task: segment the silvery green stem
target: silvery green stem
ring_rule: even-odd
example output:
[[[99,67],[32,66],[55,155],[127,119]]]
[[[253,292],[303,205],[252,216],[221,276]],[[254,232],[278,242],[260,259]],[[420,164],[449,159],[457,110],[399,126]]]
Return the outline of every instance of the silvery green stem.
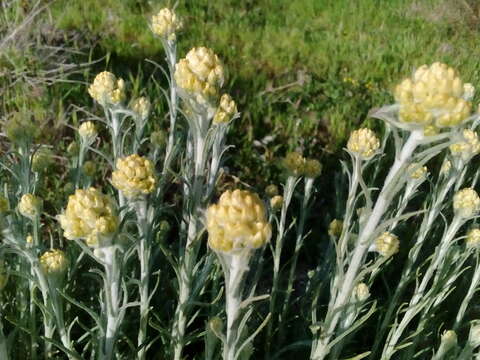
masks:
[[[9,360],[9,358],[7,348],[7,341],[3,331],[3,323],[1,319],[0,320],[0,359]]]
[[[293,291],[293,286],[295,279],[296,270],[299,254],[304,242],[304,228],[313,187],[314,182],[314,178],[305,177],[304,194],[302,205],[300,212],[299,222],[297,228],[295,244],[295,248],[290,269],[286,293],[286,297],[283,303],[282,312],[280,319],[280,321],[285,321],[289,306],[290,298]],[[286,326],[280,326],[280,343],[282,342],[286,328]]]
[[[166,40],[162,42],[166,53],[166,57],[170,75],[170,101],[169,103],[170,107],[169,111],[170,119],[170,128],[164,164],[163,175],[165,175],[168,168],[168,164],[170,163],[173,149],[175,142],[175,129],[177,114],[177,109],[178,97],[176,84],[174,76],[176,63],[177,59],[176,50],[176,41]]]
[[[220,165],[222,152],[225,146],[225,134],[227,129],[227,125],[223,124],[217,124],[215,129],[214,140],[212,149],[212,153],[210,169],[208,181],[208,186],[207,193],[210,194],[214,191],[215,185],[217,178]]]
[[[478,288],[480,281],[480,260],[478,254],[476,254],[476,266],[474,272],[473,277],[466,295],[463,299],[457,314],[455,322],[453,329],[456,331],[460,326],[462,322],[467,308],[470,302]]]
[[[281,256],[285,234],[287,212],[297,183],[298,178],[295,176],[288,176],[284,189],[283,201],[277,233],[275,245],[273,252],[273,276],[271,294],[269,309],[270,314],[275,314],[276,299],[279,291],[280,269],[280,264]],[[272,341],[273,325],[274,321],[273,320],[268,323],[266,341],[266,353],[269,354],[271,342]]]
[[[84,143],[83,138],[80,142],[80,146],[79,151],[77,164],[75,178],[75,188],[78,188],[80,184],[80,180],[82,168],[84,161],[84,159],[87,149],[85,142]]]
[[[121,127],[120,121],[116,112],[112,109],[104,108],[106,117],[111,131],[112,143],[113,159],[113,163],[116,164],[117,159],[122,156],[121,141],[120,127]],[[121,209],[125,204],[125,198],[119,190],[118,194],[119,198],[119,205]]]
[[[400,338],[406,328],[420,310],[418,306],[417,306],[424,295],[426,289],[436,270],[444,260],[458,230],[465,221],[466,220],[458,216],[455,216],[443,237],[440,243],[436,248],[432,261],[422,279],[421,283],[416,287],[415,292],[411,299],[407,310],[402,318],[401,322],[395,327],[391,329],[382,355],[382,359],[390,359],[394,352]]]
[[[138,347],[144,345],[138,353],[137,359],[144,360],[146,356],[146,352],[145,343],[147,339],[147,331],[149,307],[149,302],[150,296],[149,291],[150,263],[151,246],[148,234],[147,211],[147,202],[145,198],[135,201],[135,208],[137,216],[138,228],[140,237],[138,243],[137,250],[140,261],[140,281],[139,285],[140,299],[140,324],[138,336]]]
[[[224,256],[229,260],[225,261],[224,267],[225,281],[226,311],[227,323],[226,343],[224,343],[223,356],[223,360],[236,360],[240,341],[240,334],[238,332],[238,323],[240,319],[241,311],[242,294],[244,286],[244,276],[248,269],[248,264],[250,256],[250,251],[246,251],[238,254],[226,255]]]
[[[404,166],[410,159],[423,137],[422,130],[416,130],[411,132],[409,137],[391,168],[384,182],[384,185],[376,201],[369,218],[360,233],[357,241],[357,245],[351,257],[351,261],[342,283],[341,288],[337,295],[333,306],[329,307],[325,321],[325,332],[321,333],[315,348],[312,348],[311,360],[322,360],[327,356],[330,350],[330,340],[343,313],[342,309],[348,302],[352,290],[355,284],[356,277],[363,263],[365,255],[371,243],[371,238],[375,231],[389,205],[390,201],[395,194],[392,185]]]

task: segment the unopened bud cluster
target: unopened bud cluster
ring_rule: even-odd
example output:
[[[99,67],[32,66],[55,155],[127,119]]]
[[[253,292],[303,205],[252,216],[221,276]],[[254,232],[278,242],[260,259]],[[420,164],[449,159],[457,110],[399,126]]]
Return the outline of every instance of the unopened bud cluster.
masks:
[[[128,198],[134,198],[147,195],[155,190],[156,182],[154,174],[154,170],[152,162],[148,159],[135,154],[122,158],[118,159],[116,165],[116,169],[112,174],[112,185],[120,191]]]
[[[24,194],[21,199],[18,205],[18,210],[21,215],[31,219],[32,220],[38,216],[39,216],[42,210],[43,204],[43,200],[40,198],[32,194]]]
[[[305,158],[300,154],[296,152],[289,152],[283,160],[283,165],[289,174],[296,177],[303,176],[311,178],[314,178],[319,176],[322,170],[322,166],[320,162],[314,159],[309,159]]]
[[[410,180],[419,181],[423,181],[427,175],[428,171],[427,167],[421,165],[417,163],[411,163],[407,168],[407,173]]]
[[[152,16],[151,25],[153,33],[164,38],[168,40],[175,40],[176,35],[175,33],[182,28],[182,23],[173,10],[168,8],[164,8],[159,11],[157,15]]]
[[[63,251],[57,249],[53,249],[44,253],[39,259],[41,268],[46,275],[63,275],[68,267],[68,261]]]
[[[371,130],[367,128],[361,128],[352,132],[348,141],[347,145],[347,149],[352,153],[359,156],[361,158],[367,160],[374,156],[377,152],[380,146],[380,142],[378,138],[375,133]]]
[[[81,124],[78,130],[79,135],[83,143],[89,145],[94,141],[98,133],[94,123],[90,121],[88,121]]]
[[[213,122],[218,124],[222,123],[226,123],[230,121],[238,112],[236,103],[231,97],[231,96],[227,94],[223,94],[220,100],[220,104],[213,118]]]
[[[197,47],[190,50],[186,56],[177,63],[174,76],[177,85],[190,95],[194,97],[196,101],[202,103],[218,96],[218,92],[224,81],[224,69],[217,55],[211,49],[204,47]]]
[[[125,83],[123,79],[117,79],[115,75],[107,71],[105,71],[98,74],[95,78],[93,84],[91,84],[88,90],[89,94],[95,100],[102,106],[113,105],[119,104],[121,102],[125,99]]]
[[[256,249],[261,247],[269,241],[272,233],[271,226],[267,220],[265,207],[257,194],[244,190],[237,190],[232,191],[228,190],[222,194],[217,204],[213,204],[207,209],[206,218],[209,245],[214,251],[228,253],[234,253],[246,249]]]
[[[480,248],[480,229],[478,228],[473,228],[475,229],[471,229],[467,234],[466,239],[466,246],[469,248]]]
[[[458,157],[465,161],[467,161],[480,152],[480,142],[478,136],[476,132],[469,129],[465,129],[462,133],[463,140],[457,143],[450,145],[450,150],[453,156]]]
[[[375,250],[381,255],[385,257],[389,257],[395,254],[399,251],[399,247],[400,243],[398,237],[393,234],[388,232],[385,232],[379,236],[375,241]]]
[[[342,234],[343,226],[343,221],[338,219],[335,219],[330,222],[328,230],[328,234],[333,237],[338,237]]]
[[[368,287],[365,283],[361,282],[356,285],[353,289],[352,294],[356,300],[362,302],[368,299],[370,295],[370,292]]]
[[[437,128],[452,127],[460,124],[469,116],[472,104],[467,100],[470,96],[471,89],[467,86],[466,88],[455,70],[443,63],[435,62],[430,66],[424,65],[417,69],[411,78],[404,79],[395,89],[394,94],[396,100],[400,105],[399,117],[401,122],[410,123],[424,127],[432,125]]]
[[[151,105],[150,101],[146,98],[145,97],[141,97],[133,101],[133,102],[131,106],[132,111],[139,117],[142,119],[146,119],[149,115],[151,109]]]
[[[466,188],[459,191],[454,195],[453,202],[454,211],[456,215],[465,218],[469,218],[476,215],[480,209],[480,199],[477,193],[474,189],[470,188]]]
[[[96,246],[100,245],[99,240],[110,237],[116,232],[118,225],[118,220],[113,202],[109,196],[103,194],[95,188],[92,187],[88,189],[77,189],[74,195],[69,196],[69,200],[65,212],[58,216],[60,224],[64,231],[64,235],[68,240],[81,239],[86,239],[88,245],[92,246]]]

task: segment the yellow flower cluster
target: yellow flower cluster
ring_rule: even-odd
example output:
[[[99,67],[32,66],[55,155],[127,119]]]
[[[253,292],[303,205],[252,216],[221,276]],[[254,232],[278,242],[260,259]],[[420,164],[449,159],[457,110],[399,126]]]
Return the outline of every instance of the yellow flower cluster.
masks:
[[[197,101],[201,103],[218,96],[218,92],[224,81],[224,69],[217,55],[211,49],[204,47],[198,47],[190,50],[186,56],[177,63],[174,76],[178,86],[191,95],[195,96]]]
[[[417,69],[411,78],[404,79],[395,89],[394,94],[396,100],[400,105],[399,117],[401,122],[410,123],[423,127],[434,125],[437,128],[452,127],[460,124],[469,116],[472,104],[467,99],[471,90],[468,86],[465,88],[463,83],[454,69],[442,63],[436,62],[430,66],[424,65]]]
[[[385,257],[389,257],[395,254],[399,251],[399,245],[400,243],[398,237],[388,232],[385,232],[379,236],[375,241],[375,248],[377,252],[381,255]]]
[[[91,144],[95,139],[98,133],[94,123],[90,121],[88,121],[81,124],[78,130],[78,132],[82,141],[86,144]]]
[[[428,170],[426,166],[422,166],[418,163],[412,163],[407,167],[407,171],[408,177],[412,180],[423,180],[426,176],[428,172]]]
[[[322,166],[320,162],[314,159],[306,159],[300,154],[296,152],[289,152],[283,160],[283,165],[290,175],[298,177],[303,176],[311,178],[314,178],[320,175],[322,168]]]
[[[165,38],[168,40],[175,40],[176,36],[175,33],[182,28],[183,25],[181,21],[177,16],[174,11],[168,8],[162,8],[157,15],[152,16],[151,25],[153,33],[157,35]]]
[[[469,129],[465,129],[462,133],[463,137],[463,141],[450,145],[450,150],[453,156],[459,157],[466,161],[467,161],[480,152],[480,142],[477,133]]]
[[[21,199],[18,205],[18,210],[20,214],[32,220],[36,217],[40,215],[43,205],[43,200],[40,198],[32,194],[24,194]]]
[[[146,195],[154,191],[156,184],[156,180],[154,174],[154,167],[150,160],[135,154],[119,159],[118,158],[116,165],[116,169],[112,174],[112,185],[120,191],[128,198],[134,198]]]
[[[478,228],[473,228],[475,229],[471,229],[467,234],[466,239],[466,243],[467,247],[472,248],[480,248],[480,229]]]
[[[146,119],[147,118],[149,114],[151,109],[151,105],[150,101],[146,98],[144,97],[140,97],[133,102],[131,106],[132,110],[142,119]]]
[[[47,275],[63,275],[68,267],[68,260],[64,252],[58,249],[53,249],[46,252],[41,256],[39,260],[40,262],[40,266],[43,272]]]
[[[115,212],[114,204],[110,197],[101,193],[99,190],[92,187],[88,189],[77,189],[74,195],[69,196],[69,200],[65,212],[57,217],[64,231],[64,236],[68,239],[72,240],[77,239],[86,239],[88,245],[93,246],[97,246],[102,238],[109,238],[116,232],[118,225],[118,219]]]
[[[214,116],[213,122],[218,124],[221,123],[225,123],[229,122],[238,111],[235,101],[231,97],[231,96],[227,94],[223,94],[220,100],[220,104]]]
[[[469,218],[476,215],[480,209],[480,198],[477,193],[473,188],[465,188],[458,191],[454,196],[453,201],[453,205],[456,216],[457,215],[464,218]]]
[[[96,76],[93,83],[89,87],[88,91],[91,97],[103,106],[110,104],[116,105],[123,101],[125,97],[125,83],[123,79],[117,79],[115,75],[107,71],[103,71]]]
[[[208,239],[210,247],[216,252],[234,253],[243,249],[256,249],[261,247],[270,240],[272,233],[271,226],[267,221],[265,208],[263,203],[260,199],[257,194],[244,190],[225,191],[221,196],[218,203],[212,205],[207,209],[206,216],[206,225],[209,236]]]
[[[351,152],[359,156],[364,159],[369,159],[375,155],[378,150],[380,146],[380,142],[378,138],[375,133],[371,130],[367,128],[361,128],[352,132],[349,138],[347,145],[347,149]]]

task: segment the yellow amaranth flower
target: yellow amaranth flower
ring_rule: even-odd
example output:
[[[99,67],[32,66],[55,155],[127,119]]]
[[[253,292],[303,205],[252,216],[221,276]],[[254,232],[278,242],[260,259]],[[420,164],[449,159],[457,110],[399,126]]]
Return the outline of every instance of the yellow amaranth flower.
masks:
[[[115,75],[107,71],[105,71],[98,74],[95,78],[93,84],[91,84],[88,90],[90,96],[103,106],[110,104],[116,105],[123,101],[125,97],[125,84],[122,78],[117,79]]]
[[[414,124],[423,127],[433,125],[438,128],[451,127],[461,124],[470,114],[472,104],[468,100],[472,89],[464,84],[454,69],[442,63],[436,62],[430,66],[424,65],[417,69],[411,78],[407,78],[397,85],[394,91],[394,95],[397,102],[400,106],[399,116],[401,122]]]
[[[243,249],[256,249],[261,247],[270,240],[272,234],[271,225],[267,222],[265,207],[257,194],[244,190],[225,191],[221,196],[218,203],[208,207],[206,214],[206,225],[209,236],[208,239],[209,245],[214,251],[227,253],[240,251]]]
[[[218,124],[221,123],[225,123],[229,122],[238,111],[235,101],[231,97],[231,96],[227,94],[223,94],[220,100],[220,104],[214,116],[213,122]]]
[[[457,215],[464,218],[468,218],[476,215],[480,209],[480,199],[477,193],[474,189],[470,188],[465,188],[455,193],[453,200],[453,205],[456,216]]]
[[[165,38],[168,40],[175,40],[176,36],[175,33],[182,28],[183,25],[181,21],[177,16],[174,11],[168,8],[164,8],[159,11],[157,15],[152,16],[151,23],[152,32],[157,35]]]
[[[283,196],[279,195],[274,195],[270,200],[270,205],[272,209],[272,210],[277,211],[281,209],[283,205],[283,200],[284,202]]]
[[[466,246],[470,248],[480,248],[480,229],[478,228],[473,228],[475,229],[471,229],[467,234],[466,239]]]
[[[338,219],[335,219],[331,221],[329,225],[328,234],[333,237],[338,237],[341,235],[343,228],[343,221]]]
[[[154,191],[156,184],[153,165],[150,160],[135,154],[119,159],[118,158],[116,165],[116,169],[112,174],[112,185],[124,194],[128,198],[133,198],[149,194]]]
[[[190,50],[186,56],[177,63],[174,76],[177,85],[189,94],[196,96],[196,100],[201,102],[208,101],[213,97],[218,96],[218,90],[223,85],[224,79],[224,69],[217,55],[212,50],[205,47],[198,47]]]
[[[304,173],[305,168],[306,160],[302,155],[296,152],[289,152],[283,160],[283,165],[290,175],[299,177],[303,175]]]
[[[88,121],[81,124],[78,130],[78,132],[82,141],[87,144],[91,144],[94,140],[96,137],[98,133],[94,123],[90,121]]]
[[[352,294],[356,300],[362,302],[368,299],[370,295],[369,289],[367,285],[364,283],[362,282],[358,284],[353,288]]]
[[[419,180],[423,179],[427,176],[428,170],[426,166],[422,166],[418,163],[412,163],[407,167],[407,171],[408,177],[412,180]]]
[[[58,219],[64,231],[64,235],[68,240],[81,239],[86,239],[89,246],[97,246],[102,237],[109,238],[114,234],[118,227],[118,219],[112,199],[95,188],[92,187],[88,189],[77,189],[74,195],[69,196],[67,207],[63,214],[59,215]]]
[[[399,251],[399,245],[400,243],[398,237],[388,232],[385,232],[379,236],[375,241],[375,248],[377,252],[381,255],[385,257],[389,257],[395,254]]]
[[[378,150],[380,146],[380,142],[378,138],[375,133],[371,130],[366,128],[362,128],[352,132],[348,141],[347,146],[348,150],[353,153],[358,155],[364,159],[368,159],[375,155]]]
[[[40,266],[43,272],[47,275],[63,275],[68,267],[68,261],[66,256],[64,252],[58,249],[53,249],[46,252],[41,256],[39,260],[40,262]]]
[[[132,102],[131,108],[140,118],[145,119],[147,118],[150,112],[151,108],[151,104],[149,100],[145,97],[141,97]]]
[[[32,194],[24,194],[21,199],[18,205],[18,209],[21,215],[22,215],[33,220],[37,216],[39,216],[42,210],[43,204],[43,200],[40,198]]]
[[[465,161],[467,161],[480,152],[480,142],[477,133],[469,129],[466,129],[462,131],[463,141],[450,145],[450,150],[453,156],[460,157]]]

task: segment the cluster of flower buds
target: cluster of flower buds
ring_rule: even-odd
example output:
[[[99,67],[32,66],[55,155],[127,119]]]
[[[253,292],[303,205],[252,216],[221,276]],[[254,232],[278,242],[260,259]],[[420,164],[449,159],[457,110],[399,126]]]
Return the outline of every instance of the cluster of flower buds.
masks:
[[[367,160],[373,157],[377,152],[380,147],[380,142],[378,138],[375,133],[371,130],[367,128],[360,128],[362,129],[355,130],[351,133],[347,145],[347,149],[352,153],[358,156],[362,159]]]
[[[225,191],[221,196],[218,203],[212,205],[207,209],[206,216],[206,220],[209,246],[216,252],[229,253],[235,254],[245,249],[249,250],[260,248],[270,240],[272,234],[271,225],[268,223],[264,204],[260,199],[257,194],[244,190]]]
[[[480,208],[480,198],[475,190],[471,188],[465,188],[455,193],[453,200],[453,204],[455,215],[459,216],[463,218],[470,218],[474,216],[479,212]]]
[[[228,123],[238,112],[236,104],[229,94],[223,94],[220,100],[220,104],[217,109],[213,119],[213,122],[218,124],[223,123]]]
[[[314,159],[309,159],[305,158],[300,154],[296,152],[289,152],[282,161],[284,169],[285,168],[289,174],[289,175],[297,177],[304,176],[308,178],[315,178],[319,176],[322,170],[322,166],[320,162]]]
[[[389,257],[397,253],[399,250],[400,243],[398,237],[393,234],[388,232],[385,232],[375,239],[375,250],[381,255],[385,257]]]
[[[469,248],[474,248],[479,249],[480,247],[480,229],[478,228],[473,228],[475,229],[471,229],[467,234],[466,239],[466,246]]]
[[[89,87],[88,91],[91,97],[98,102],[102,106],[112,105],[116,105],[122,102],[125,98],[125,83],[123,79],[117,79],[115,75],[107,71],[103,71],[96,76],[93,83]]]
[[[152,162],[148,159],[135,154],[122,158],[118,159],[116,165],[116,169],[112,174],[112,185],[121,192],[126,197],[131,199],[147,195],[154,191],[156,184],[156,180],[154,174],[154,168]]]
[[[39,260],[42,271],[48,276],[62,276],[66,271],[68,267],[68,260],[64,252],[58,249],[53,249],[46,252],[41,256]]]
[[[409,179],[410,180],[414,181],[419,182],[424,180],[428,174],[428,168],[418,163],[411,163],[407,168],[407,175]]]
[[[478,136],[476,132],[469,129],[465,129],[462,133],[462,137],[463,137],[462,141],[458,142],[449,146],[452,156],[461,158],[462,160],[466,162],[479,153],[480,153],[480,142]]]
[[[338,219],[334,219],[329,223],[328,234],[332,237],[336,238],[338,237],[342,234],[343,228],[343,221]]]
[[[186,57],[182,59],[176,64],[174,77],[177,85],[189,95],[193,97],[197,102],[202,104],[218,97],[218,92],[224,81],[224,69],[217,55],[211,49],[204,47],[197,47],[192,49],[187,53]]]
[[[442,63],[436,62],[430,66],[424,65],[415,71],[412,77],[404,80],[395,88],[394,95],[397,102],[400,106],[399,119],[402,122],[412,124],[415,126],[424,128],[431,126],[436,128],[453,127],[462,123],[469,115],[471,111],[471,104],[469,100],[472,96],[472,88],[470,84],[464,84],[454,69]]]
[[[175,40],[176,36],[176,32],[180,30],[183,26],[182,22],[177,16],[174,11],[168,8],[164,8],[159,11],[157,15],[152,16],[151,23],[151,28],[153,33],[159,36],[168,40]]]
[[[94,141],[97,136],[98,133],[94,123],[90,121],[88,121],[81,124],[78,130],[78,133],[82,142],[86,145],[91,145]]]
[[[21,199],[18,205],[18,210],[22,216],[24,216],[32,220],[39,216],[42,210],[43,206],[43,200],[40,198],[32,194],[24,194]]]
[[[352,293],[353,296],[356,301],[362,302],[366,300],[370,297],[370,292],[368,287],[365,283],[361,282],[362,283],[359,283],[353,288]]]
[[[74,195],[69,196],[67,207],[63,214],[57,216],[60,224],[64,231],[64,235],[68,240],[81,239],[86,239],[88,246],[102,246],[101,240],[110,240],[117,229],[119,222],[115,211],[115,207],[112,199],[95,188],[92,187],[88,189],[77,189]]]
[[[151,108],[151,104],[149,100],[145,97],[140,97],[132,102],[131,107],[132,111],[139,117],[143,120],[144,120],[149,116]]]

